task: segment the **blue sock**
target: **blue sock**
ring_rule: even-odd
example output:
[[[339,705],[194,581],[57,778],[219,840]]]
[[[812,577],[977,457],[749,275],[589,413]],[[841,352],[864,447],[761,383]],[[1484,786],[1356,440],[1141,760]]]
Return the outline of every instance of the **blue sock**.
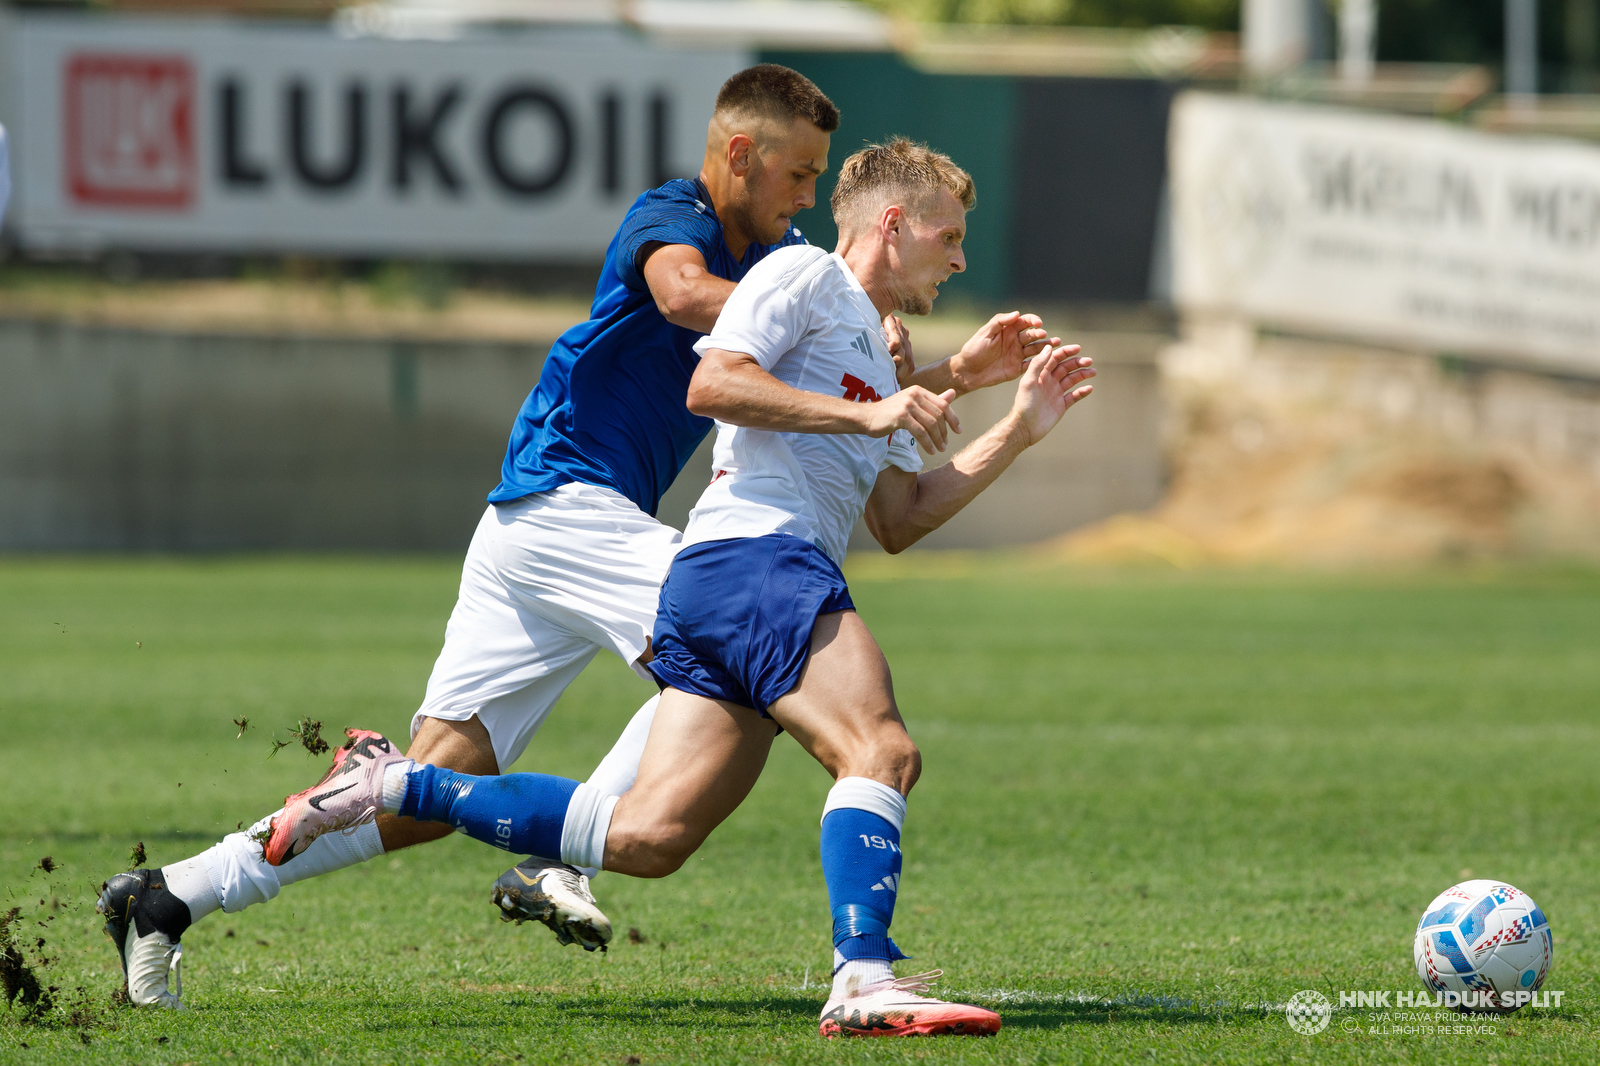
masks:
[[[424,763],[408,776],[405,796],[397,813],[423,821],[443,822],[480,841],[514,853],[559,859],[561,852],[562,831],[567,809],[579,782],[534,772],[481,777],[459,773]]]
[[[833,919],[833,944],[844,960],[865,959],[896,960],[905,957],[888,937],[898,891],[903,858],[898,827],[882,815],[851,807],[835,807],[824,816],[821,833],[821,855]],[[859,778],[846,778],[841,784],[865,781]]]

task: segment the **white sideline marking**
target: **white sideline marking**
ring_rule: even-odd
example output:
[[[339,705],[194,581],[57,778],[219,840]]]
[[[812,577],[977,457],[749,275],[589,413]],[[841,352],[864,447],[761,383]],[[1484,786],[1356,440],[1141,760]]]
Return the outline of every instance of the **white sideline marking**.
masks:
[[[1034,990],[1005,988],[971,989],[940,989],[935,987],[931,993],[942,999],[957,1001],[983,1001],[999,1004],[1050,1006],[1055,1005],[1092,1005],[1110,1008],[1119,1007],[1218,1010],[1270,1013],[1280,1013],[1286,1009],[1287,1003],[1231,1003],[1219,1001],[1207,1003],[1176,997],[1144,994],[1109,997],[1087,993],[1047,993]],[[805,984],[796,991],[809,991]]]
[[[1096,1005],[1106,1007],[1161,1007],[1171,1009],[1189,1009],[1255,1011],[1266,1013],[1281,1012],[1286,1009],[1287,1003],[1232,1003],[1221,1001],[1206,1003],[1177,997],[1143,994],[1108,997],[1086,993],[1047,993],[1024,989],[992,988],[994,989],[945,990],[952,997],[985,999],[993,1002],[1026,1005]]]

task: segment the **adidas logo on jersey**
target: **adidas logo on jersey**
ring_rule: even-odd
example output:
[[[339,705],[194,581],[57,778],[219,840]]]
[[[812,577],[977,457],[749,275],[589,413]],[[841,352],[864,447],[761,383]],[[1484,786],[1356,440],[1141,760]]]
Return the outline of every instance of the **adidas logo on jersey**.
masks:
[[[872,886],[872,891],[882,891],[897,892],[899,876],[894,874],[886,875],[880,882]]]
[[[851,341],[851,346],[862,354],[870,359],[872,356],[872,349],[869,334],[864,330]]]

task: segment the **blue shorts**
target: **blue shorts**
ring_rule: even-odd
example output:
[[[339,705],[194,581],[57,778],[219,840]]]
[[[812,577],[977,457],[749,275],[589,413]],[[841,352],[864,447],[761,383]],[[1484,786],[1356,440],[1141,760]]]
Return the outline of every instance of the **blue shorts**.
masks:
[[[652,643],[655,658],[647,665],[662,686],[755,709],[765,715],[769,706],[796,686],[808,656],[812,630],[818,615],[854,609],[844,577],[834,561],[805,539],[784,534],[704,542],[683,549],[674,559],[661,592]]]

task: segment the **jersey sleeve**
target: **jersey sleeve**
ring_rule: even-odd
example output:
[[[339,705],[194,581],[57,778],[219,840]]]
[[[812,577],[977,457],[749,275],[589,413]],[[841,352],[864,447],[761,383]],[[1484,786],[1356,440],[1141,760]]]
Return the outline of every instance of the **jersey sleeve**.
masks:
[[[914,438],[908,430],[895,430],[890,436],[884,460],[879,467],[880,471],[892,466],[909,473],[920,473],[924,468],[923,458]]]
[[[806,269],[819,254],[808,246],[806,252],[795,255],[772,255],[752,269],[729,296],[712,331],[695,344],[695,351],[701,355],[713,348],[751,355],[764,370],[770,371],[779,359],[796,345],[808,330],[812,294],[818,271]]]
[[[712,262],[721,239],[720,227],[692,191],[672,190],[649,200],[625,219],[617,234],[616,269],[626,287],[636,292],[643,292],[648,287],[637,263],[639,251],[647,244],[654,243],[687,245],[698,249],[707,263]]]

